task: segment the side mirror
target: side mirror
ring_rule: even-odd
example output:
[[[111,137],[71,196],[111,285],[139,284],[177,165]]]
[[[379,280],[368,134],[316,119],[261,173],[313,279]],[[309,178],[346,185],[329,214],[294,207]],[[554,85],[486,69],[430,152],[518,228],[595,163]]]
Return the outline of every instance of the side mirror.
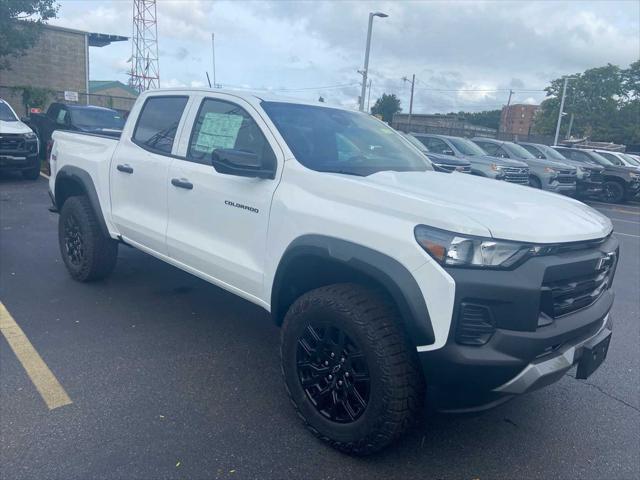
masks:
[[[271,179],[275,178],[275,169],[270,168],[264,169],[260,159],[255,153],[233,149],[215,149],[211,155],[211,162],[213,167],[220,173],[239,176],[257,178],[266,178]]]

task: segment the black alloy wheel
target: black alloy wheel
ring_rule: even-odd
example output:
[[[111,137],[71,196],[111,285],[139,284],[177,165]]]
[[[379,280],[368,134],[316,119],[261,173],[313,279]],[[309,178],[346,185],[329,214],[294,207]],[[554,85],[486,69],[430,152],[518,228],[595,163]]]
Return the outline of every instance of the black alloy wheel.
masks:
[[[66,219],[64,226],[64,245],[66,254],[69,260],[74,265],[79,267],[82,263],[84,258],[85,252],[84,242],[81,228],[75,216],[70,214]]]
[[[604,183],[602,196],[604,201],[610,203],[619,203],[623,201],[624,197],[624,187],[619,183],[615,181],[608,181]]]
[[[342,330],[329,322],[315,323],[309,324],[298,340],[296,361],[298,377],[306,396],[320,414],[327,419],[339,423],[350,423],[356,421],[366,410],[369,400],[371,382],[365,356],[360,347]]]

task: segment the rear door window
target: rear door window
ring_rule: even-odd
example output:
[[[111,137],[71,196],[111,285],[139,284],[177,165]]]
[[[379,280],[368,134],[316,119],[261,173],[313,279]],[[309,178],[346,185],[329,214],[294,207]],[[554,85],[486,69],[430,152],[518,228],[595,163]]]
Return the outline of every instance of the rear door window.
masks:
[[[173,144],[179,123],[188,100],[188,96],[155,96],[147,99],[139,116],[133,136],[133,142],[145,149],[162,154],[170,154],[172,150]]]

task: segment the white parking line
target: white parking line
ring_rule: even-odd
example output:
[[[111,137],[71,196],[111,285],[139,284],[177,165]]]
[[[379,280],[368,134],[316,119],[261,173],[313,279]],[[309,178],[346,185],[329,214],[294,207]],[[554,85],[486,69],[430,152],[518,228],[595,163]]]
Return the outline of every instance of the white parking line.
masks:
[[[615,221],[623,222],[628,223],[639,225],[640,225],[640,221],[634,221],[621,219],[613,217],[609,217],[610,220]]]
[[[41,176],[46,179],[47,179],[51,178],[46,174],[44,172],[40,172],[40,176]]]
[[[613,232],[615,236],[616,235],[620,235],[632,237],[636,238],[640,238],[640,235],[636,235],[624,233],[618,232]]]

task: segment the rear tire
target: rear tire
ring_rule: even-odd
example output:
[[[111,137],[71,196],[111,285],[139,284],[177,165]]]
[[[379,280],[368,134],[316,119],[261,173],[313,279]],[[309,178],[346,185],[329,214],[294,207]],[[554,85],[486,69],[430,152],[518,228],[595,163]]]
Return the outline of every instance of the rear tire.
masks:
[[[422,410],[424,398],[424,383],[417,359],[417,354],[404,333],[396,308],[380,293],[356,284],[335,284],[307,292],[295,301],[286,315],[282,330],[281,357],[283,377],[291,402],[307,428],[317,437],[339,450],[349,454],[366,455],[381,450],[403,434]]]
[[[606,181],[603,186],[602,198],[605,202],[612,203],[623,203],[625,195],[625,190],[623,185],[618,182],[614,181]]]
[[[60,213],[58,230],[59,246],[63,260],[71,276],[77,281],[86,282],[105,278],[110,274],[115,266],[117,258],[118,243],[103,233],[91,204],[86,196],[73,196],[66,200]]]

